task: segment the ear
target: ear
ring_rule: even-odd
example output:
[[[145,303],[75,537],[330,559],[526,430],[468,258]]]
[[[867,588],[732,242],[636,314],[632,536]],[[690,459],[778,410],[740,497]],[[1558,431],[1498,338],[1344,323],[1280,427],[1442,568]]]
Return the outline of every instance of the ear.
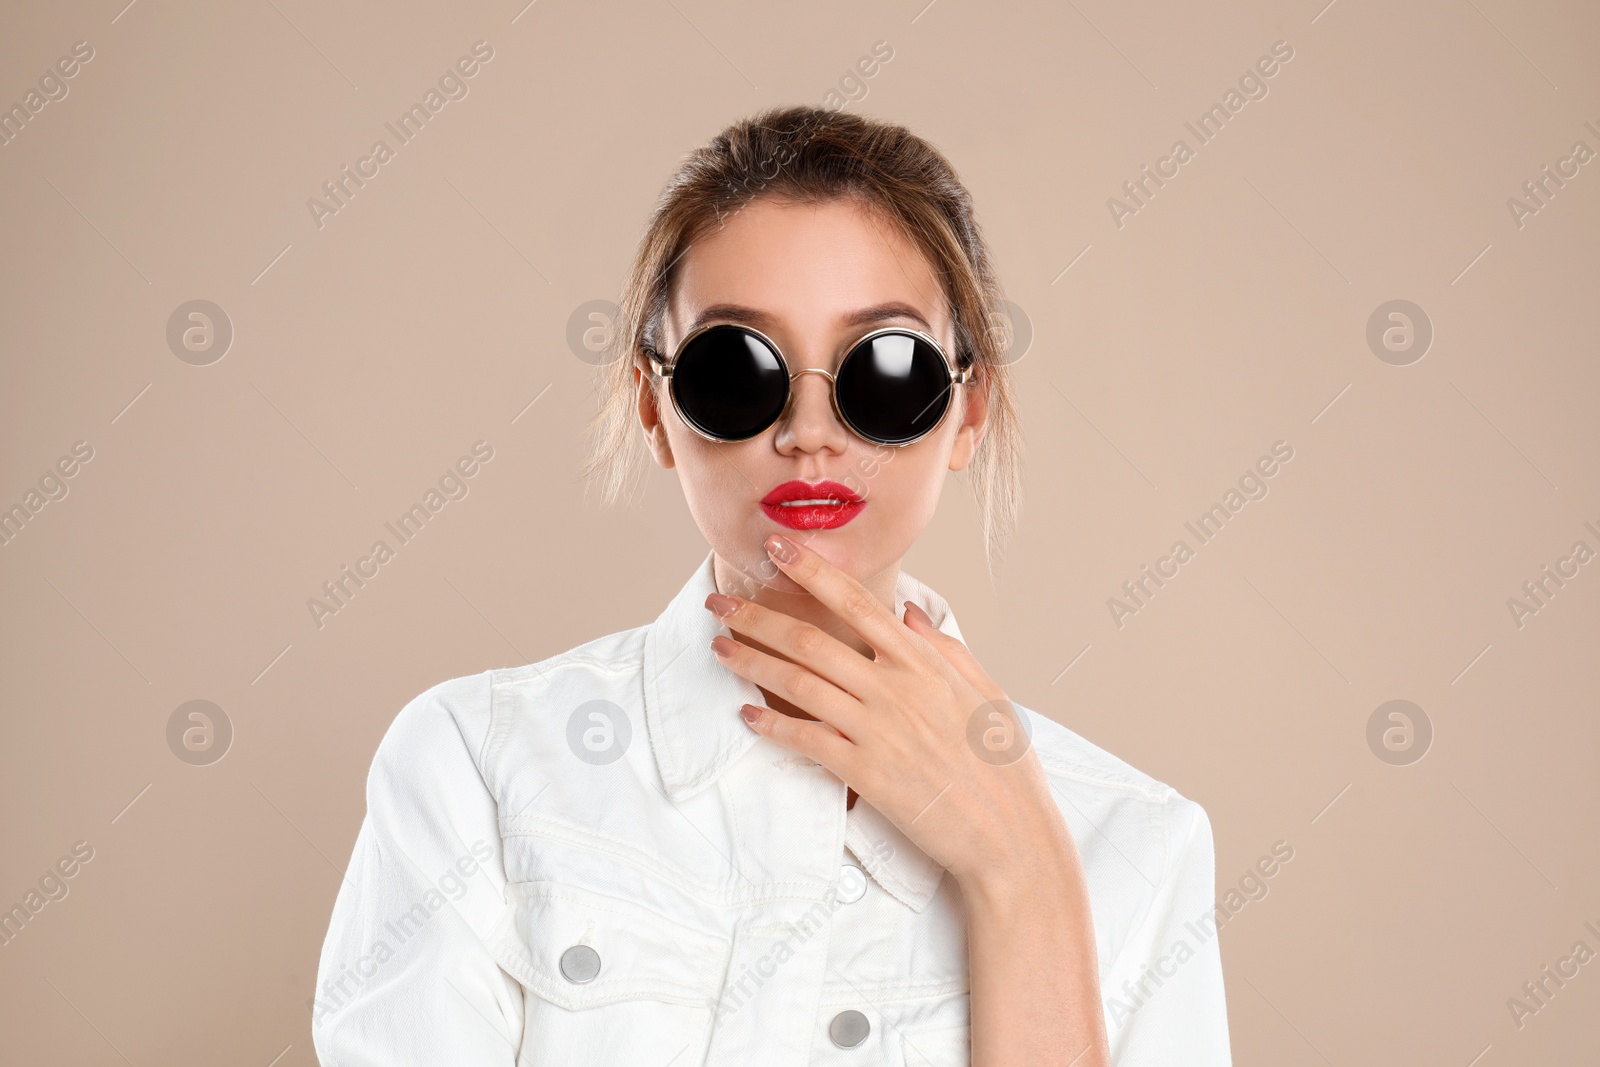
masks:
[[[986,433],[989,392],[993,382],[986,367],[979,363],[967,384],[952,387],[959,390],[962,405],[960,421],[949,459],[948,470],[961,471],[970,463]]]
[[[636,404],[637,414],[649,449],[658,465],[667,469],[674,468],[675,462],[660,411],[654,378],[649,367],[648,357],[641,353],[633,359],[632,373],[636,389]]]

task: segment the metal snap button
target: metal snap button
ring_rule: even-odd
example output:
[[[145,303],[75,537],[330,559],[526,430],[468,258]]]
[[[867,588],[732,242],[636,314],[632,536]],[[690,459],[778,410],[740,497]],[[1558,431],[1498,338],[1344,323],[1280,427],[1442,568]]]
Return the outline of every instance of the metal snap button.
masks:
[[[597,951],[589,946],[580,944],[571,947],[564,951],[560,958],[559,965],[562,974],[568,981],[579,984],[591,981],[598,975],[601,967],[601,960]]]
[[[829,1028],[829,1036],[833,1043],[839,1048],[852,1048],[862,1044],[870,1033],[870,1022],[864,1014],[852,1009],[839,1012],[831,1022]]]
[[[846,863],[842,865],[837,888],[837,898],[844,903],[852,903],[861,899],[867,891],[867,878],[864,871],[858,866],[852,863]]]

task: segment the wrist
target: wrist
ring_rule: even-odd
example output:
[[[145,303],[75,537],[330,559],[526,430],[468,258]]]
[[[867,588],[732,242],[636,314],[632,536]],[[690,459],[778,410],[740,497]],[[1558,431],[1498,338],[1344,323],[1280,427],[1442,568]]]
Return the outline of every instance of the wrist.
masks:
[[[980,908],[995,912],[1018,911],[1046,901],[1050,907],[1087,898],[1079,853],[1065,825],[1061,824],[1031,835],[1015,835],[1011,847],[985,857],[982,861],[952,872],[970,909]]]

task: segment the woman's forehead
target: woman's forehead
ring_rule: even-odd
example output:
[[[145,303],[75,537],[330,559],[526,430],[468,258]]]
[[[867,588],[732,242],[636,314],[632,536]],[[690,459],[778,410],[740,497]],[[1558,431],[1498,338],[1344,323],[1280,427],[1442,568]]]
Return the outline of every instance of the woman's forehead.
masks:
[[[703,238],[682,257],[669,300],[667,326],[674,341],[709,320],[741,322],[767,332],[824,330],[830,332],[897,322],[918,326],[938,337],[945,335],[950,319],[947,302],[932,267],[916,247],[892,227],[854,203],[797,204],[758,200],[726,218],[723,226]]]

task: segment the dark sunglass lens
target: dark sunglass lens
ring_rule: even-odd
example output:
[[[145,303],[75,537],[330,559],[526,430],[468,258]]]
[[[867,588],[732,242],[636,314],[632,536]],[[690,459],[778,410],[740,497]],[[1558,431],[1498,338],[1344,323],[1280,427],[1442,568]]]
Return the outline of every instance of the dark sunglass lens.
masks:
[[[755,436],[777,421],[789,392],[789,377],[777,355],[757,336],[735,326],[712,326],[684,348],[671,375],[679,411],[703,433],[732,440]]]
[[[759,434],[780,416],[787,396],[788,377],[779,358],[759,337],[733,326],[716,326],[701,333],[679,354],[672,377],[675,400],[683,416],[705,434],[728,439],[742,439]]]
[[[848,422],[862,435],[883,443],[900,443],[913,440],[937,425],[950,402],[951,387],[946,362],[937,349],[920,338],[904,333],[887,333],[864,341],[849,353],[837,373],[838,406]]]

